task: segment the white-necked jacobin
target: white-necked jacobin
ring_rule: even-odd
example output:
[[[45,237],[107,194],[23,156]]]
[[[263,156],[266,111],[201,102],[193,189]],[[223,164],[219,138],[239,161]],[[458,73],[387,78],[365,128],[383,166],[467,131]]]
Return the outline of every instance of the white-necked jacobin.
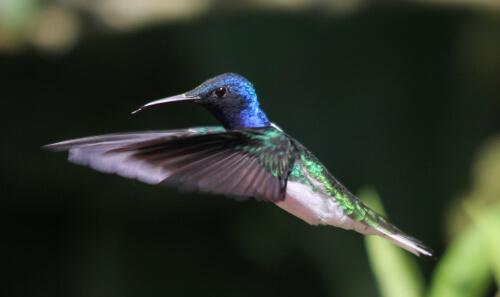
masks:
[[[151,102],[139,108],[136,112],[155,105],[180,101],[189,101],[200,104],[213,114],[223,127],[207,127],[176,130],[103,135],[55,143],[43,147],[55,151],[69,151],[69,161],[107,173],[113,173],[151,184],[162,184],[186,189],[225,195],[239,199],[253,197],[259,200],[269,201],[312,225],[329,225],[357,231],[364,234],[375,234],[386,238],[415,255],[432,256],[432,250],[416,239],[404,233],[385,218],[369,208],[335,179],[310,151],[271,122],[260,108],[254,86],[242,76],[232,73],[226,73],[208,80],[193,90],[183,94]]]

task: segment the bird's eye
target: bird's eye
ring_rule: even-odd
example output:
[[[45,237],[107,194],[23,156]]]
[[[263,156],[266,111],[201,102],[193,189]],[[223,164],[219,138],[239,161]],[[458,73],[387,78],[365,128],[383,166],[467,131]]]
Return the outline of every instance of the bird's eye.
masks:
[[[215,93],[215,95],[219,98],[221,98],[225,97],[226,93],[227,93],[227,89],[224,87],[220,87],[216,89],[214,93]]]

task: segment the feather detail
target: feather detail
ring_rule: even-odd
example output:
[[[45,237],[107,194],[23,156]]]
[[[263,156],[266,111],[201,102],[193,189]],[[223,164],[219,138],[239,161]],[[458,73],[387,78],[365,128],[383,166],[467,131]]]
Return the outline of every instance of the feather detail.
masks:
[[[69,151],[69,161],[80,165],[89,166],[96,170],[107,173],[115,173],[126,178],[137,179],[146,183],[173,186],[186,191],[197,191],[221,194],[239,199],[254,197],[259,200],[272,201],[276,202],[284,198],[286,189],[281,181],[287,177],[293,162],[293,146],[286,135],[271,127],[250,129],[221,131],[221,128],[195,128],[187,130],[179,130],[109,135],[90,137],[62,142],[43,147],[55,151]],[[284,156],[283,151],[288,152]]]

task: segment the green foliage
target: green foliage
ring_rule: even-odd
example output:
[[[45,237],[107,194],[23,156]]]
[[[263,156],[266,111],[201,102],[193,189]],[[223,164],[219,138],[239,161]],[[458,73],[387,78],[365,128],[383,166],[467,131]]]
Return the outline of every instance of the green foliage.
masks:
[[[500,184],[498,180],[500,176],[500,135],[486,144],[480,151],[473,167],[473,180],[471,190],[460,199],[454,199],[448,210],[446,228],[451,239],[447,248],[437,261],[427,292],[420,272],[417,263],[400,249],[390,243],[375,237],[366,237],[366,244],[371,265],[379,287],[380,295],[385,297],[402,296],[455,297],[471,297],[486,296],[493,280],[498,287],[500,283],[500,238],[498,231],[500,227]],[[383,209],[375,190],[364,190],[360,195],[362,199],[379,212],[383,213]]]
[[[484,241],[477,229],[471,226],[456,238],[449,246],[437,264],[435,272],[432,278],[428,296],[433,297],[449,297],[484,296],[490,284],[490,271],[488,265],[488,258],[484,251]]]

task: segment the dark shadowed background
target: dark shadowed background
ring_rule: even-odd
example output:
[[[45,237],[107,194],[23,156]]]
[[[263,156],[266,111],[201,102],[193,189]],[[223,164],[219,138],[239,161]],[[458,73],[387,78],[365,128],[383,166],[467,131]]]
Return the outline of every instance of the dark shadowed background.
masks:
[[[225,1],[187,1],[180,9],[148,0],[143,5],[159,5],[145,12],[131,4],[104,1],[100,2],[4,0],[0,18],[0,60],[1,136],[0,263],[2,296],[379,296],[361,235],[330,227],[312,227],[271,204],[252,200],[240,203],[226,198],[157,187],[93,171],[67,162],[66,155],[41,151],[41,145],[72,138],[117,132],[170,129],[218,124],[202,107],[184,102],[151,109],[133,116],[129,113],[149,101],[188,91],[210,77],[227,72],[237,72],[255,84],[261,105],[268,117],[314,152],[339,180],[355,193],[367,185],[376,188],[393,223],[434,248],[439,256],[447,245],[444,212],[454,198],[469,187],[471,165],[481,144],[500,132],[500,10],[493,0],[490,5],[441,5],[431,2],[407,4],[334,1],[337,5],[313,1],[301,1],[234,5]],[[418,261],[427,279],[431,278],[435,261]]]

